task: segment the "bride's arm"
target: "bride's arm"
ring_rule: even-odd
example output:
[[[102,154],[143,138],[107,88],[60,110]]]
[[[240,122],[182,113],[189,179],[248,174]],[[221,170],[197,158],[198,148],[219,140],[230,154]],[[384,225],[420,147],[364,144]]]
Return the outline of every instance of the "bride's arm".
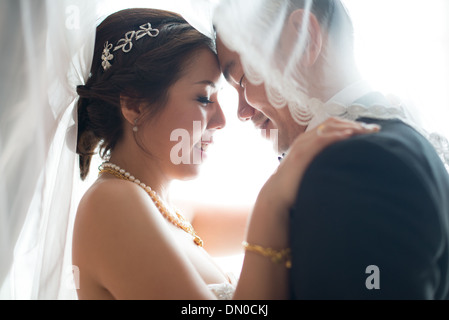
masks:
[[[140,187],[122,180],[111,180],[95,186],[84,197],[79,207],[75,225],[73,247],[73,263],[80,269],[80,288],[78,292],[80,299],[157,300],[203,300],[216,299],[207,287],[205,282],[182,248],[173,236],[173,227],[167,223],[150,198]]]
[[[255,299],[267,300],[288,299],[288,262],[285,258],[275,262],[270,257],[270,248],[280,253],[289,248],[288,221],[289,209],[294,203],[303,174],[314,157],[326,147],[333,143],[349,138],[354,135],[379,131],[379,127],[367,127],[357,123],[335,119],[330,119],[318,128],[302,135],[295,141],[288,154],[284,159],[279,167],[263,187],[258,197],[249,223],[246,242],[251,246],[246,253],[240,278],[234,298],[238,300]],[[267,258],[260,252],[269,254]]]

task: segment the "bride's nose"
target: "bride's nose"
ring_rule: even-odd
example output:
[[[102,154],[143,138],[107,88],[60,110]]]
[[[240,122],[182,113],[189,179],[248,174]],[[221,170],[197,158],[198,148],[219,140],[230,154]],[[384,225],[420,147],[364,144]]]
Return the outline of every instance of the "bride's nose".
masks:
[[[208,124],[207,128],[209,129],[213,129],[217,130],[222,129],[226,126],[226,119],[222,109],[219,103],[217,102],[216,102],[214,107],[212,116],[209,121]]]

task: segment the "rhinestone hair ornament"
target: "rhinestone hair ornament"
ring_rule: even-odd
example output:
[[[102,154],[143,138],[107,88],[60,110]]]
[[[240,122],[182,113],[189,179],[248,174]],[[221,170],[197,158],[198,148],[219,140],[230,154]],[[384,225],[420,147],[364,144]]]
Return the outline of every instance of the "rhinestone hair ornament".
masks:
[[[154,38],[159,35],[159,30],[152,28],[151,23],[148,23],[140,26],[140,30],[136,31],[130,31],[126,33],[124,38],[120,39],[117,43],[115,47],[107,41],[104,46],[102,57],[102,66],[105,72],[112,66],[110,62],[114,59],[114,55],[111,52],[117,51],[121,49],[124,53],[128,53],[132,50],[133,46],[133,40],[137,41],[146,36]]]

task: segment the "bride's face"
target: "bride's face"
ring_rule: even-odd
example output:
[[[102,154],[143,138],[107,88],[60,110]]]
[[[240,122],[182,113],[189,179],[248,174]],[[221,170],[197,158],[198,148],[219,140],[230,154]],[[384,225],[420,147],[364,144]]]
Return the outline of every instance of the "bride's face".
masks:
[[[266,93],[264,84],[256,86],[250,83],[246,78],[238,53],[229,50],[219,38],[217,44],[217,49],[221,67],[224,75],[228,82],[237,90],[239,97],[238,116],[240,120],[245,121],[251,120],[257,129],[261,130],[263,136],[272,141],[276,150],[280,153],[286,152],[297,136],[305,131],[305,127],[301,127],[294,121],[288,108],[275,108],[270,104]]]
[[[183,76],[170,88],[168,100],[163,110],[159,116],[149,121],[145,126],[145,134],[146,146],[152,155],[156,155],[165,174],[173,179],[188,179],[196,176],[200,166],[206,158],[208,149],[213,142],[214,133],[225,126],[225,118],[217,99],[221,74],[216,56],[210,51],[204,49],[195,54],[195,58],[189,63],[183,72]]]

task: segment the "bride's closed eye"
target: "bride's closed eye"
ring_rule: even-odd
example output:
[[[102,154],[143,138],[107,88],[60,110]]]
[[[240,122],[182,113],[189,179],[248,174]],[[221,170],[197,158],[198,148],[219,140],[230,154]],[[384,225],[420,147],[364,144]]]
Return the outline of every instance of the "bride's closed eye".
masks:
[[[211,101],[208,97],[203,96],[199,96],[197,99],[198,102],[206,106],[210,104],[213,104],[214,102],[215,101]]]

